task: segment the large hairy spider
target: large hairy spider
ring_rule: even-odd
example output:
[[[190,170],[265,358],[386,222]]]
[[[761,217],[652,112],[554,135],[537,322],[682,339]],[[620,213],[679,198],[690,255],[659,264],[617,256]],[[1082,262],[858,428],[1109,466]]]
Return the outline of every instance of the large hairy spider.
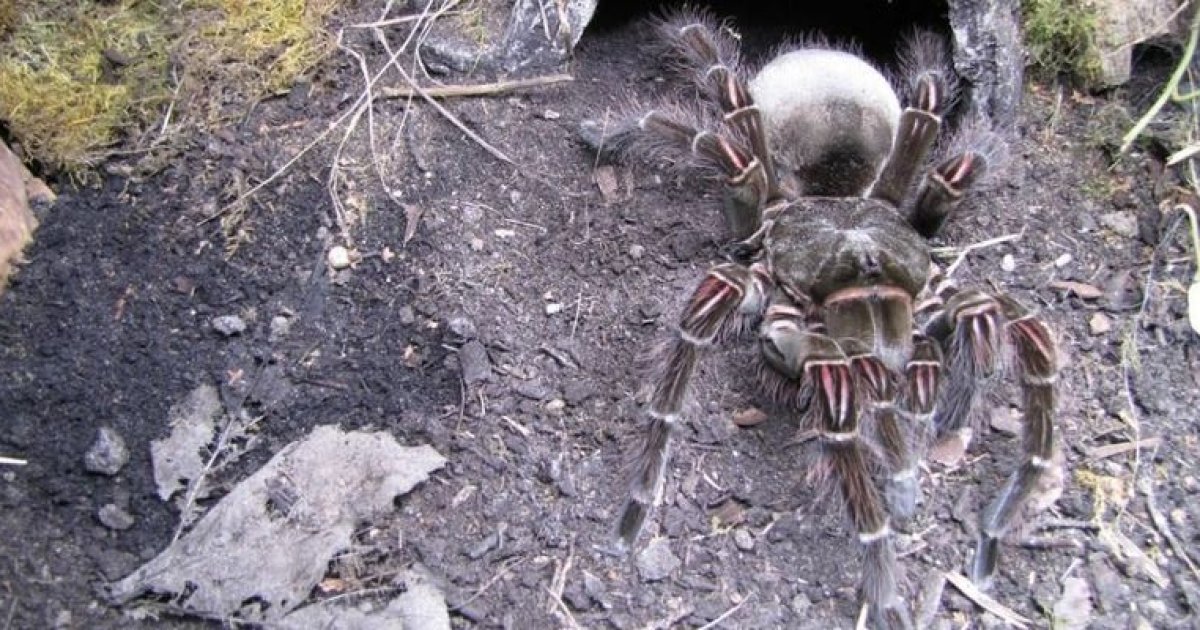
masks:
[[[1004,143],[983,123],[965,122],[930,169],[925,165],[954,96],[955,82],[940,41],[930,34],[913,34],[901,55],[903,76],[894,84],[859,55],[813,44],[776,56],[747,81],[734,34],[710,16],[687,11],[660,21],[659,31],[706,98],[696,107],[667,100],[653,107],[634,107],[627,130],[609,137],[623,150],[671,160],[715,175],[727,184],[726,220],[736,239],[731,262],[712,267],[689,298],[657,361],[648,407],[649,427],[634,461],[630,495],[618,521],[621,538],[632,545],[661,495],[673,432],[702,349],[720,342],[755,339],[759,347],[758,376],[770,398],[818,436],[816,472],[835,486],[861,546],[864,566],[860,594],[880,627],[909,627],[912,621],[900,594],[889,517],[908,518],[916,508],[919,462],[929,438],[959,431],[966,440],[974,423],[977,390],[995,374],[1013,374],[1023,391],[1025,419],[1022,461],[997,499],[983,512],[971,576],[985,585],[996,569],[999,541],[1014,525],[1039,482],[1052,468],[1058,356],[1047,325],[1008,296],[935,285],[927,237],[934,235],[965,194],[996,163]],[[879,486],[872,472],[882,470]]]

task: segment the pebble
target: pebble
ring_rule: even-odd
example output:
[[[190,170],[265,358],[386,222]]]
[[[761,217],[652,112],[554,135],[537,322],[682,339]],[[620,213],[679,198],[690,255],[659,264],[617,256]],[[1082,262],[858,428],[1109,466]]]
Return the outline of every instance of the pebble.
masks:
[[[556,314],[561,313],[564,307],[562,303],[553,302],[545,305],[545,312],[548,316]]]
[[[117,474],[130,458],[130,453],[121,435],[111,428],[103,426],[99,431],[96,439],[85,455],[84,460],[85,468],[90,472],[112,476]]]
[[[349,250],[343,246],[338,245],[331,248],[327,255],[328,265],[335,270],[340,270],[349,267],[351,263]]]
[[[635,244],[631,245],[628,251],[629,256],[634,260],[638,260],[642,258],[645,253],[645,248],[641,245]]]
[[[483,251],[485,244],[481,238],[475,237],[470,240],[469,245],[472,251],[479,252]]]
[[[559,398],[555,398],[547,402],[544,409],[551,415],[557,416],[562,414],[566,405],[565,401]]]
[[[1089,321],[1089,328],[1092,335],[1097,336],[1109,333],[1112,329],[1112,322],[1110,318],[1103,313],[1098,312],[1093,314]]]
[[[544,119],[549,120],[556,120],[561,118],[561,113],[555,110],[551,109],[546,109],[542,115]]]
[[[270,341],[275,342],[279,341],[286,337],[290,331],[292,320],[291,318],[283,315],[279,315],[272,318],[269,330],[269,337]]]
[[[464,316],[454,316],[447,323],[448,330],[459,340],[463,342],[468,341],[477,337],[477,329],[474,323],[468,318]]]
[[[1061,268],[1065,266],[1071,262],[1073,258],[1071,254],[1065,253],[1055,259],[1054,264],[1055,267]]]
[[[229,337],[240,334],[246,330],[247,326],[244,320],[240,317],[236,315],[224,315],[213,318],[211,322],[212,328],[225,337]]]
[[[1119,235],[1128,238],[1135,238],[1138,234],[1138,225],[1137,218],[1133,212],[1125,211],[1107,213],[1100,216],[1100,224]]]
[[[468,386],[492,380],[491,362],[485,347],[477,340],[470,340],[462,346],[458,353],[459,361],[464,381]]]
[[[1002,258],[1001,263],[1001,267],[1003,271],[1007,272],[1011,272],[1015,270],[1016,266],[1015,259],[1012,254],[1005,254]]]
[[[660,538],[651,541],[638,555],[636,561],[637,570],[642,580],[646,582],[660,581],[670,576],[670,574],[681,566],[682,562],[671,550],[667,539]]]
[[[114,530],[122,531],[130,529],[134,525],[135,521],[134,517],[124,510],[114,504],[109,503],[100,508],[98,512],[98,519],[104,526]]]
[[[806,617],[812,606],[812,602],[808,596],[804,593],[798,593],[792,600],[791,605],[792,611],[797,615],[801,617]]]
[[[743,551],[749,551],[753,550],[755,543],[753,536],[746,528],[736,528],[733,533],[733,540],[736,547]]]

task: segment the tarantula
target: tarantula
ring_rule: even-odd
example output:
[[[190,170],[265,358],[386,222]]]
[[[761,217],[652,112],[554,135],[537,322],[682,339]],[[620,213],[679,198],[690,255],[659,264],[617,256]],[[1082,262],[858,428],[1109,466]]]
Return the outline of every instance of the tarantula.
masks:
[[[755,339],[759,347],[758,376],[770,398],[817,435],[817,472],[836,487],[861,546],[864,566],[860,594],[881,627],[907,627],[912,623],[899,591],[889,517],[908,518],[916,508],[919,463],[928,437],[959,432],[968,440],[978,389],[997,373],[1015,374],[1024,396],[1025,424],[1022,461],[997,499],[984,511],[970,576],[984,584],[995,572],[999,541],[1012,527],[1054,459],[1055,384],[1059,363],[1053,336],[1046,324],[1011,298],[936,282],[928,242],[966,194],[996,163],[1004,143],[983,123],[964,123],[918,183],[916,177],[937,142],[945,113],[955,99],[956,81],[937,36],[915,33],[900,56],[904,78],[892,82],[859,55],[818,44],[777,55],[747,81],[734,34],[710,15],[687,11],[660,20],[658,31],[703,92],[699,107],[666,100],[653,107],[632,106],[627,129],[607,138],[627,152],[662,157],[708,172],[727,183],[726,220],[736,240],[731,261],[711,268],[690,296],[658,359],[648,406],[649,426],[633,463],[630,495],[619,517],[619,533],[626,544],[634,543],[653,506],[660,501],[672,435],[702,350],[717,343]],[[883,470],[882,488],[872,477],[876,469]]]

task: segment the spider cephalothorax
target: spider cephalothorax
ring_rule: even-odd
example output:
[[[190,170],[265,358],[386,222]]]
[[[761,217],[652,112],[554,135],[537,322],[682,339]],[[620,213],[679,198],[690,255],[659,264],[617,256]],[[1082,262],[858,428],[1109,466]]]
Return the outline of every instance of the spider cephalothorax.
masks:
[[[956,87],[938,39],[925,33],[911,36],[902,55],[903,79],[894,85],[870,64],[852,53],[816,46],[780,54],[747,80],[730,30],[705,14],[683,13],[660,22],[660,33],[704,94],[699,107],[668,101],[630,111],[629,125],[610,139],[626,151],[661,157],[714,174],[727,185],[726,218],[735,239],[733,261],[713,267],[691,295],[659,358],[648,405],[649,429],[633,464],[632,487],[619,524],[621,537],[632,544],[661,493],[672,434],[701,351],[714,343],[757,338],[760,354],[758,373],[767,395],[818,435],[819,469],[837,487],[864,553],[862,595],[880,626],[911,625],[897,583],[889,517],[908,518],[916,507],[918,464],[928,435],[970,431],[979,383],[1002,371],[1016,376],[1023,391],[1026,423],[1022,463],[998,498],[984,512],[971,577],[984,583],[994,574],[999,540],[1010,530],[1052,462],[1057,352],[1048,327],[1011,298],[933,284],[927,237],[934,235],[965,193],[997,163],[1003,143],[982,123],[964,123],[931,168],[925,165]],[[871,474],[877,468],[885,471],[881,488]]]

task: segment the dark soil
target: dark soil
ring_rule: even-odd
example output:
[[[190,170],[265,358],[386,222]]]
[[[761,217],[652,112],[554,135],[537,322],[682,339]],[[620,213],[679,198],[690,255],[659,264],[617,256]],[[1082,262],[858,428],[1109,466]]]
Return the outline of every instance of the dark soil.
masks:
[[[662,91],[663,68],[637,45],[648,33],[629,25],[584,37],[570,83],[504,97],[447,101],[447,107],[517,163],[501,163],[424,105],[411,105],[401,134],[402,99],[377,105],[395,198],[421,211],[420,226],[406,244],[405,209],[381,192],[362,133],[351,147],[357,198],[371,210],[353,232],[360,259],[351,270],[330,273],[324,261],[336,234],[326,180],[334,142],[312,153],[252,199],[239,248],[230,256],[217,223],[203,220],[230,199],[231,181],[260,182],[324,128],[362,88],[355,67],[331,63],[309,91],[258,104],[240,126],[197,139],[167,169],[141,180],[110,174],[100,187],[64,188],[0,306],[0,454],[29,461],[0,471],[0,628],[129,627],[134,621],[101,601],[97,585],[124,576],[169,543],[179,516],[155,496],[148,442],[167,435],[167,410],[199,384],[210,383],[260,417],[260,443],[221,479],[232,484],[318,424],[391,431],[403,443],[430,443],[451,463],[402,501],[391,520],[363,525],[364,562],[334,562],[330,573],[378,595],[396,569],[419,561],[443,579],[458,627],[634,627],[701,626],[724,615],[722,627],[850,627],[856,615],[857,552],[836,507],[809,488],[794,419],[779,416],[753,428],[735,429],[732,414],[762,404],[746,371],[749,348],[715,354],[700,373],[669,479],[666,504],[651,527],[682,563],[666,579],[647,581],[636,563],[651,534],[628,558],[612,553],[613,522],[624,494],[622,459],[641,422],[638,395],[645,381],[638,362],[670,326],[678,305],[723,245],[718,186],[632,164],[611,165],[617,187],[599,191],[596,155],[577,140],[579,123],[618,105],[627,91],[645,97]],[[994,188],[965,205],[935,244],[961,247],[1014,233],[1016,240],[972,251],[954,275],[959,284],[1006,292],[1038,310],[1058,333],[1064,361],[1058,424],[1068,473],[1062,498],[1005,548],[992,596],[1040,626],[1053,626],[1064,577],[1082,577],[1091,589],[1091,627],[1191,627],[1197,622],[1197,578],[1163,532],[1191,551],[1199,536],[1196,418],[1200,403],[1200,338],[1187,327],[1183,289],[1192,273],[1181,233],[1155,250],[1170,221],[1158,210],[1171,182],[1154,147],[1145,143],[1111,169],[1106,152],[1126,128],[1108,124],[1112,111],[1141,111],[1157,80],[1094,99],[1057,86],[1030,85],[1014,136],[1012,163]],[[995,494],[1018,459],[1019,438],[985,428],[959,466],[930,466],[918,515],[898,539],[911,602],[944,571],[962,571],[973,550],[978,510]],[[133,459],[114,477],[87,473],[82,460],[101,426],[123,435]],[[938,627],[999,624],[949,585],[935,610]],[[96,514],[106,503],[124,508],[136,521],[123,532],[101,525]],[[1158,580],[1111,542],[1113,530],[1129,540],[1163,576]],[[1020,399],[1012,387],[1000,387],[984,416],[1002,415]],[[209,322],[221,315],[240,315],[249,328],[225,338]],[[1059,287],[1060,280],[1095,286],[1102,295],[1085,300]],[[713,518],[733,500],[745,519],[730,527]],[[1150,439],[1141,449],[1108,454],[1099,447]],[[283,316],[292,325],[286,335],[270,335],[271,320]],[[559,573],[566,574],[561,604],[548,593]],[[1168,68],[1154,65],[1140,74],[1161,79]],[[152,625],[200,623],[171,616]]]

